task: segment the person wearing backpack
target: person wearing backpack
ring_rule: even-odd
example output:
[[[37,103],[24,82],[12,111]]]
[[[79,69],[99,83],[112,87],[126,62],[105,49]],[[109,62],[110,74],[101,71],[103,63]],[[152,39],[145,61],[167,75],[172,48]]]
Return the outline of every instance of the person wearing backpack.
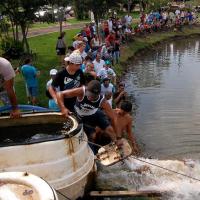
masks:
[[[57,54],[59,57],[59,61],[61,66],[65,65],[64,64],[64,59],[66,52],[66,44],[64,39],[65,33],[66,32],[62,32],[58,38],[56,46],[56,50]]]

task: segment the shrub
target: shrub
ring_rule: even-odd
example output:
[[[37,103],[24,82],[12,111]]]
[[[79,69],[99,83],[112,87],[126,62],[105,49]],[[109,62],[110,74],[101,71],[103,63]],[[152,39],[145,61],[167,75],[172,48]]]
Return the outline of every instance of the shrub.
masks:
[[[24,51],[23,44],[21,41],[16,41],[11,38],[7,37],[6,38],[2,38],[1,44],[1,48],[3,51],[4,52],[3,55],[12,59],[19,59],[22,54],[23,56]]]

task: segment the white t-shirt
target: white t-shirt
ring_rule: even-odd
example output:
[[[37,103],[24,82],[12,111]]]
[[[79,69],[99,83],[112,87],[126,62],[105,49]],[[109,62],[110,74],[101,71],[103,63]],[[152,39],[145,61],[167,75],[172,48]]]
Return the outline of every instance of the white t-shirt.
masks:
[[[108,20],[108,24],[109,32],[111,32],[113,27],[113,25],[112,20]]]
[[[104,95],[109,92],[110,93],[112,93],[113,95],[114,91],[114,87],[112,83],[109,83],[109,86],[107,87],[106,88],[102,82],[101,87],[101,94]]]
[[[180,10],[177,9],[175,12],[176,16],[180,14]]]
[[[105,61],[101,59],[100,58],[100,62],[97,62],[96,59],[93,61],[94,67],[94,69],[97,74],[101,71],[101,68],[102,70],[105,64]]]
[[[15,73],[13,68],[10,62],[4,58],[0,57],[0,92],[4,90],[3,86],[4,82],[5,81],[9,80],[15,77]]]
[[[125,31],[125,33],[132,33],[130,29],[131,28],[126,28]]]
[[[100,46],[100,42],[97,38],[97,41],[94,37],[93,41],[93,45],[96,46]]]
[[[77,54],[81,55],[82,59],[83,58],[84,60],[87,55],[88,54],[84,51],[81,53],[79,49],[77,49],[73,51],[73,53],[77,53]]]
[[[79,40],[75,40],[72,44],[72,46],[75,48],[73,49],[77,49],[78,44],[80,41]]]
[[[125,16],[126,24],[129,24],[129,26],[132,22],[132,16],[128,15],[130,16],[127,15]]]
[[[109,69],[103,68],[98,72],[100,73],[97,73],[97,76],[102,80],[107,77],[115,77],[116,75],[116,74],[112,68],[107,68]]]
[[[106,88],[102,82],[101,87],[101,94],[105,96],[108,92],[109,93],[113,95],[113,94],[115,91],[115,89],[112,83],[109,83],[109,86],[107,87]],[[112,108],[112,101],[113,99],[111,95],[110,99],[106,99]]]

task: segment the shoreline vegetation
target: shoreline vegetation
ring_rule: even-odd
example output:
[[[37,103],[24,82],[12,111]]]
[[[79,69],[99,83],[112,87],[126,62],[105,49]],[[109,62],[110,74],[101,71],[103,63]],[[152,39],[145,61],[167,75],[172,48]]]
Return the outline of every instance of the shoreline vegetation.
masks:
[[[156,46],[164,42],[172,41],[178,38],[178,39],[187,38],[195,36],[200,36],[200,26],[198,25],[183,26],[182,31],[176,31],[172,30],[157,32],[141,36],[134,36],[132,41],[121,46],[121,55],[119,64],[114,64],[114,69],[116,72],[119,81],[127,71],[127,66],[136,58],[140,58],[141,56],[145,56],[145,51],[156,48]],[[58,64],[58,59],[56,55],[55,49],[55,45],[57,37],[59,33],[52,33],[47,35],[37,36],[29,39],[30,45],[33,51],[33,52],[37,53],[37,58],[35,62],[34,61],[34,66],[40,70],[41,74],[39,78],[39,105],[44,107],[48,107],[48,100],[45,94],[46,87],[46,83],[49,79],[49,70],[53,68],[59,69]],[[27,101],[26,98],[25,86],[23,78],[21,74],[17,74],[15,82],[17,95],[19,104],[26,104]],[[73,30],[66,30],[67,38],[67,45],[71,44],[73,36],[80,30],[78,28]],[[12,63],[16,67],[17,63]]]

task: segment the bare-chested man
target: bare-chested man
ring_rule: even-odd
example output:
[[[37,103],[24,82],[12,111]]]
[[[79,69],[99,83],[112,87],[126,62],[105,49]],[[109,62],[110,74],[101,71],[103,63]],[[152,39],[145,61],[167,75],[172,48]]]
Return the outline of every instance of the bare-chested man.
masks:
[[[132,106],[131,102],[127,101],[123,101],[121,104],[120,108],[117,108],[114,110],[116,114],[117,119],[117,123],[118,133],[120,133],[122,138],[126,134],[127,134],[126,138],[131,142],[133,151],[133,154],[139,154],[139,149],[132,131],[132,127],[133,119],[130,113],[132,110]]]

